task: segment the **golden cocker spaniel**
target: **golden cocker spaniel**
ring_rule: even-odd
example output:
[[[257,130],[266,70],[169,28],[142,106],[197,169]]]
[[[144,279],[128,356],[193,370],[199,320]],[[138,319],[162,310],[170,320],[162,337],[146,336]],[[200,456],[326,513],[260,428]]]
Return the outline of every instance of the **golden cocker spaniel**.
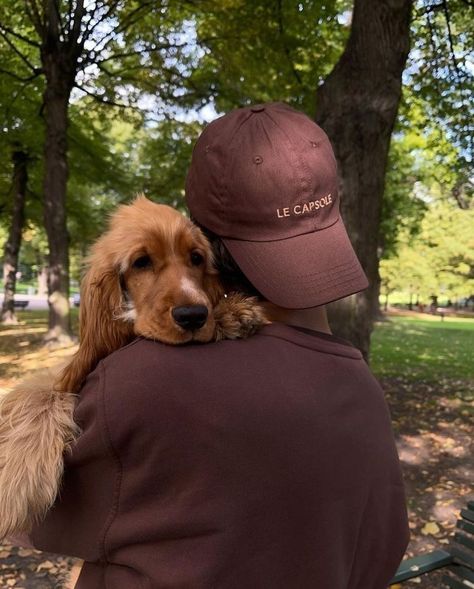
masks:
[[[246,337],[267,322],[263,310],[254,299],[237,294],[225,294],[214,266],[210,246],[203,234],[189,219],[170,207],[154,203],[140,195],[131,205],[123,205],[112,215],[108,231],[95,243],[87,263],[88,268],[81,286],[80,323],[80,342],[78,351],[52,384],[51,375],[38,377],[19,386],[4,396],[0,402],[0,538],[29,529],[42,518],[56,498],[63,471],[63,454],[79,433],[73,419],[75,400],[84,380],[103,358],[140,336],[170,344],[179,344]]]

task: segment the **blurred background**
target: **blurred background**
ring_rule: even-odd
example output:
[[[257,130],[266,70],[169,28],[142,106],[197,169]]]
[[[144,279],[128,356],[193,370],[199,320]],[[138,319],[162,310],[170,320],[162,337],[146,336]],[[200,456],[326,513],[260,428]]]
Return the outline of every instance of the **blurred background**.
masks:
[[[474,173],[473,168],[474,0],[162,0],[24,0],[2,0],[0,7],[0,246],[3,253],[3,280],[1,284],[0,385],[5,391],[32,370],[68,357],[75,350],[80,278],[88,248],[105,227],[109,211],[143,191],[150,199],[184,209],[184,181],[194,142],[206,123],[231,109],[254,103],[283,100],[320,123],[334,145],[341,180],[342,212],[349,234],[371,283],[367,291],[330,306],[332,330],[360,347],[387,392],[407,485],[412,534],[409,555],[448,543],[458,511],[472,491],[472,385],[474,381]],[[8,546],[0,550],[0,586],[50,587],[71,562]],[[416,583],[420,587],[437,587],[433,578]]]

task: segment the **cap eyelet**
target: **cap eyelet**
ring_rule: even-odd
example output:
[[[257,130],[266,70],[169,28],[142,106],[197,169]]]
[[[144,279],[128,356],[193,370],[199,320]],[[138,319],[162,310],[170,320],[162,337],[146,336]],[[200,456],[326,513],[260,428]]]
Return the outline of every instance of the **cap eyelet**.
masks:
[[[211,147],[210,145],[206,145],[204,149],[205,152],[208,153],[210,151]]]
[[[315,141],[312,141],[310,142],[312,147],[315,148],[317,148],[319,144],[319,143]]]
[[[262,156],[258,155],[257,155],[255,156],[254,156],[253,160],[255,164],[259,165],[263,163],[263,159]]]

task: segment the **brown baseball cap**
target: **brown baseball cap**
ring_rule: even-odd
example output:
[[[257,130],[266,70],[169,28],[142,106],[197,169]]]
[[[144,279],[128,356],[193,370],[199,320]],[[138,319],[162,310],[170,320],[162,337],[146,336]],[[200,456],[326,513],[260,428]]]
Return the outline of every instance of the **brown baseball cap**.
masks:
[[[186,183],[186,199],[191,214],[199,223],[219,236],[247,278],[269,301],[286,308],[299,309],[322,305],[365,289],[368,282],[353,249],[339,213],[337,166],[333,151],[326,134],[307,116],[283,103],[268,103],[237,109],[211,122],[204,130],[195,145]]]

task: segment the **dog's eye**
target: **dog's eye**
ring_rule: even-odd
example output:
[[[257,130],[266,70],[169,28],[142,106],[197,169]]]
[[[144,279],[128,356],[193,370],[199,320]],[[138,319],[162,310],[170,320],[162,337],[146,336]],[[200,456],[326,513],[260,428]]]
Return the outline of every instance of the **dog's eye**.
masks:
[[[204,258],[202,254],[196,251],[192,251],[194,252],[191,252],[191,262],[194,266],[198,266],[202,264],[204,262]]]
[[[142,269],[150,267],[152,264],[150,256],[146,255],[143,255],[138,258],[132,263],[132,267],[136,269]]]

